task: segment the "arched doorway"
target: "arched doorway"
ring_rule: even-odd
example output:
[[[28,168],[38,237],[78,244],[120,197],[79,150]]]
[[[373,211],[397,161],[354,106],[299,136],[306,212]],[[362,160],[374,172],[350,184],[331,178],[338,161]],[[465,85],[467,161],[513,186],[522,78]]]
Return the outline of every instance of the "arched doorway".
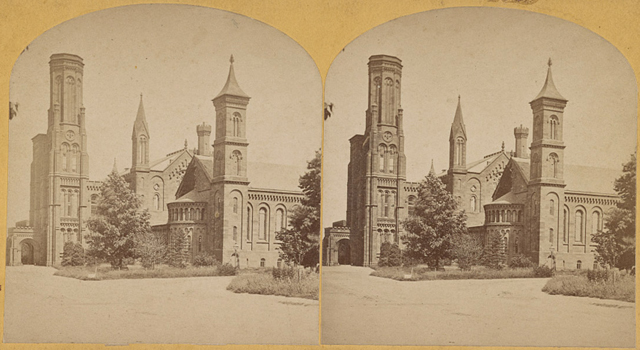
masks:
[[[24,265],[34,265],[34,247],[31,243],[27,242],[23,242],[20,244],[21,248],[21,263]]]
[[[338,242],[338,264],[343,265],[350,265],[350,256],[351,258],[350,249],[350,243],[348,239],[343,239]]]

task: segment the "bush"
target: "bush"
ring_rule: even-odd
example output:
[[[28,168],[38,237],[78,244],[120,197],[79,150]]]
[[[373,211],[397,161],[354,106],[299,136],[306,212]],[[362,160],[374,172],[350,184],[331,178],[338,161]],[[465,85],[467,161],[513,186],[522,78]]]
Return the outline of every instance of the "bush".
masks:
[[[591,282],[597,282],[595,283],[601,282],[605,282],[609,280],[609,271],[605,270],[588,270],[587,275],[587,279]]]
[[[378,261],[378,265],[383,267],[388,266],[400,266],[402,263],[402,256],[401,251],[397,244],[392,244],[388,242],[383,242],[380,248],[380,256]]]
[[[529,268],[535,266],[529,257],[522,254],[518,254],[511,258],[509,265],[510,268]]]
[[[484,248],[483,256],[485,265],[488,267],[495,269],[500,269],[504,267],[506,262],[505,247],[505,242],[503,236],[498,232],[493,232],[489,234],[487,242]]]
[[[539,266],[534,268],[534,276],[537,277],[553,277],[555,273],[553,269],[546,266]]]
[[[616,279],[615,283],[610,278],[607,282],[596,283],[589,281],[589,279],[583,276],[570,276],[556,276],[549,280],[543,288],[542,291],[552,295],[562,295],[584,297],[593,297],[603,299],[610,299],[631,302],[635,302],[635,280],[634,276],[626,275]]]
[[[212,266],[216,264],[216,261],[212,254],[206,253],[202,253],[195,256],[193,261],[193,265],[196,266],[200,267],[205,266]]]
[[[277,279],[266,273],[243,273],[234,278],[227,287],[227,289],[236,293],[244,293],[268,295],[277,295],[289,297],[294,297],[318,300],[319,296],[319,278],[317,273],[302,273],[300,279]]]
[[[172,267],[181,268],[187,268],[187,252],[185,248],[187,242],[187,238],[185,234],[179,230],[175,232],[171,233],[170,240],[167,251],[167,264]]]
[[[237,274],[237,268],[232,265],[228,263],[226,263],[219,266],[218,267],[218,275],[221,276],[233,276]]]
[[[277,280],[286,279],[293,279],[297,274],[297,269],[293,267],[288,267],[284,266],[286,267],[272,269],[272,274],[273,278]]]
[[[461,234],[453,237],[453,242],[452,253],[456,260],[457,260],[458,266],[461,270],[470,270],[472,265],[478,264],[482,255],[482,246],[476,237],[474,237],[468,234]]]
[[[69,242],[64,243],[61,265],[64,266],[81,266],[85,264],[85,258],[84,249],[80,243]]]

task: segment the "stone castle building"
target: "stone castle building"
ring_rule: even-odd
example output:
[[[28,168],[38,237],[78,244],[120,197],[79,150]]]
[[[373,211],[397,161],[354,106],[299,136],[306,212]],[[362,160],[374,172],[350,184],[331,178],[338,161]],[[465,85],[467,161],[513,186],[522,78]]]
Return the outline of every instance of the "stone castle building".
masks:
[[[490,154],[477,161],[466,162],[467,132],[464,124],[460,98],[454,116],[449,139],[449,167],[444,173],[436,175],[432,163],[431,172],[443,182],[468,216],[469,231],[486,238],[488,232],[498,231],[504,239],[508,258],[521,253],[529,256],[538,264],[545,264],[549,256],[554,256],[560,268],[580,268],[594,265],[593,247],[589,240],[590,234],[602,226],[603,214],[616,203],[618,197],[613,190],[613,181],[619,173],[615,170],[564,165],[562,130],[564,125],[563,114],[567,101],[558,93],[551,76],[550,63],[547,78],[539,95],[530,103],[534,117],[531,156],[527,152],[528,128],[522,126],[514,128],[515,152],[504,152],[504,142],[501,150]],[[410,215],[417,196],[418,183],[406,181],[406,160],[404,153],[403,111],[401,107],[402,64],[399,58],[383,55],[376,55],[369,58],[368,101],[365,132],[350,139],[351,147],[347,188],[347,220],[335,222],[332,227],[326,228],[323,243],[323,264],[347,264],[369,266],[377,263],[381,243],[389,241],[401,244],[402,227],[401,222]],[[585,177],[586,172],[593,176]]]
[[[298,188],[298,174],[288,166],[248,162],[246,124],[251,118],[246,114],[250,97],[243,92],[236,81],[232,59],[227,81],[222,90],[213,100],[216,113],[215,137],[212,152],[210,148],[211,126],[205,123],[196,126],[199,147],[190,151],[187,146],[156,160],[148,159],[151,139],[141,96],[132,134],[132,167],[120,173],[142,200],[142,207],[150,212],[152,229],[166,236],[179,230],[188,236],[186,249],[191,257],[207,252],[212,254],[220,261],[236,263],[241,266],[275,266],[280,263],[275,233],[288,226],[287,214],[301,199],[303,195]],[[85,222],[94,212],[99,199],[101,181],[90,181],[84,106],[82,100],[83,59],[78,56],[69,54],[53,54],[50,61],[51,92],[47,134],[38,134],[33,139],[33,160],[31,168],[30,212],[29,219],[16,223],[16,227],[9,229],[7,241],[7,265],[33,264],[40,265],[54,265],[60,263],[64,243],[68,241],[86,243],[84,238],[88,233]],[[250,182],[249,174],[255,176],[255,180]]]

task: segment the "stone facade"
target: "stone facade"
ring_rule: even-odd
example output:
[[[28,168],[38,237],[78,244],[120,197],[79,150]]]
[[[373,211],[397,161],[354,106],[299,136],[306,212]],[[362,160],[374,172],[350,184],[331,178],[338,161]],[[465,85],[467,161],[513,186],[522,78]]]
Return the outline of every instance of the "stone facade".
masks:
[[[594,264],[593,246],[590,240],[591,234],[603,228],[603,214],[617,202],[618,197],[613,190],[613,181],[620,174],[617,170],[565,165],[563,136],[565,100],[554,86],[549,63],[547,78],[541,91],[531,104],[533,115],[531,154],[526,151],[529,128],[522,126],[514,128],[515,152],[505,152],[503,142],[502,149],[474,162],[466,162],[467,135],[459,97],[449,137],[449,169],[438,176],[468,216],[469,232],[486,238],[488,233],[499,232],[505,241],[508,261],[516,254],[525,254],[538,264],[555,264],[558,269],[592,268]],[[377,264],[380,242],[389,241],[401,244],[402,228],[400,222],[409,215],[416,199],[418,183],[405,181],[404,138],[402,128],[403,112],[400,106],[401,60],[392,56],[377,55],[369,58],[369,103],[365,133],[351,138],[351,158],[348,168],[347,201],[347,220],[343,224],[325,229],[323,264],[330,265],[345,263],[367,266]],[[345,231],[349,231],[349,249],[339,248],[347,240]],[[339,255],[350,250],[349,260]]]

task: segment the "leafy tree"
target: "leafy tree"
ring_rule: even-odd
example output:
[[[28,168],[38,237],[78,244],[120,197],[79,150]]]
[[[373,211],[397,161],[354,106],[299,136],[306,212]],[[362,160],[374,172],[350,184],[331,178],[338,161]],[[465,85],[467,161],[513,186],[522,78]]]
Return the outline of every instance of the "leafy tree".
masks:
[[[635,265],[635,224],[636,202],[636,173],[637,155],[633,153],[629,162],[623,164],[623,173],[614,183],[614,188],[621,198],[621,200],[616,207],[608,211],[605,217],[604,230],[592,235],[592,241],[597,245],[595,250],[596,254],[596,259],[601,265],[622,268],[629,268]]]
[[[472,266],[479,263],[483,252],[483,247],[477,238],[469,234],[460,234],[453,237],[452,244],[452,256],[457,260],[459,268],[462,270],[470,270]]]
[[[505,241],[502,236],[499,232],[491,232],[488,237],[484,249],[483,255],[484,261],[486,266],[496,269],[500,269],[505,266],[506,261],[505,246]]]
[[[276,239],[282,242],[279,244],[280,256],[285,262],[297,265],[314,266],[319,263],[319,243],[320,221],[321,179],[321,152],[318,150],[312,160],[308,162],[306,173],[299,178],[299,186],[304,194],[301,204],[292,209],[289,216],[290,227],[276,233]]]
[[[462,211],[457,210],[457,203],[451,194],[446,190],[445,185],[431,172],[419,185],[418,197],[414,209],[414,215],[402,221],[407,234],[402,237],[406,244],[406,255],[418,261],[425,262],[432,268],[438,268],[442,260],[452,257],[452,246],[453,238],[457,235],[466,234],[466,214]]]
[[[188,257],[188,253],[185,248],[187,241],[187,236],[180,230],[171,233],[170,240],[167,251],[167,264],[170,266],[180,268],[185,268],[187,265]]]
[[[150,231],[149,220],[149,212],[145,211],[139,211],[141,201],[131,189],[124,179],[114,169],[101,186],[101,191],[95,215],[88,219],[87,223],[90,233],[86,238],[89,244],[89,254],[101,260],[103,259],[111,263],[113,269],[120,269],[124,267],[123,259],[135,257],[134,239],[137,235],[146,234]]]
[[[134,242],[135,252],[138,257],[140,257],[142,265],[145,269],[152,269],[164,259],[167,251],[167,246],[165,240],[157,234],[149,230],[134,237]]]
[[[84,249],[80,243],[76,242],[76,243],[69,241],[64,244],[61,265],[64,266],[82,266],[85,262],[85,258]]]
[[[378,266],[384,267],[387,266],[398,266],[402,265],[402,256],[401,251],[397,244],[393,243],[385,242],[381,244],[380,251],[380,256],[378,262]]]

